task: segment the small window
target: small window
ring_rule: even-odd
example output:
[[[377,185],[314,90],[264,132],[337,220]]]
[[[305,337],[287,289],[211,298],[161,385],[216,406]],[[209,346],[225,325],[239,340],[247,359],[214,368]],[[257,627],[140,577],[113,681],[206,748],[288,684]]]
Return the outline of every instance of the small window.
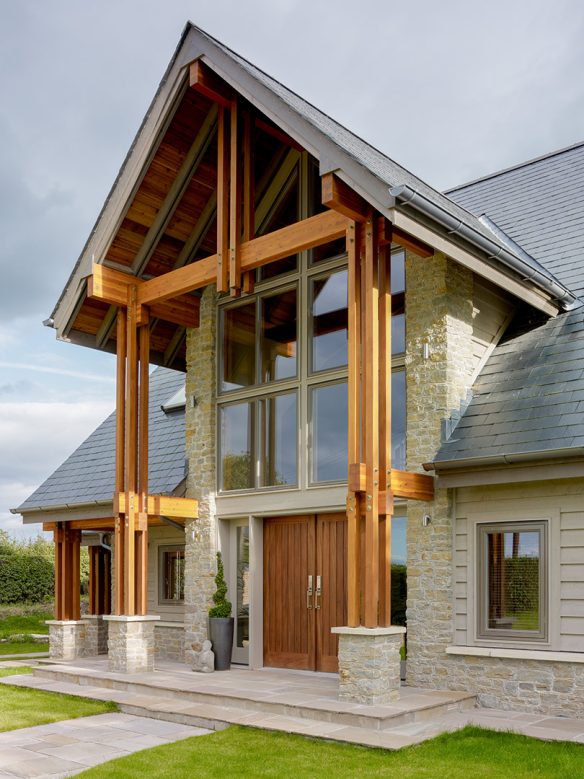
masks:
[[[168,603],[184,601],[184,581],[185,559],[185,548],[182,546],[167,546],[159,547],[159,603]]]
[[[501,524],[478,525],[479,577],[479,638],[500,637],[518,640],[531,639],[545,639],[547,635],[547,548],[548,544],[547,521]]]

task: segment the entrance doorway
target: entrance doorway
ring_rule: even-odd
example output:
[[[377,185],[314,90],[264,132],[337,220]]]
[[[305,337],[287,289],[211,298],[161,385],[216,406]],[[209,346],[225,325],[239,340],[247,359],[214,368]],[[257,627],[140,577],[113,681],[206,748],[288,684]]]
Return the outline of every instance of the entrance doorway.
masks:
[[[331,627],[346,625],[346,566],[347,526],[345,513],[267,518],[264,523],[264,666],[331,672],[338,672],[337,650],[339,638],[331,633]]]

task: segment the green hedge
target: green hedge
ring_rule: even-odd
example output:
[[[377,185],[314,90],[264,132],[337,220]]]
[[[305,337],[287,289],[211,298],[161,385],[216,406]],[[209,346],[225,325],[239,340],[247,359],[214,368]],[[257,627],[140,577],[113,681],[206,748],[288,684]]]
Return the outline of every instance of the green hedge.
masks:
[[[50,600],[54,594],[54,545],[40,536],[32,541],[20,541],[12,538],[4,531],[0,531],[0,604],[33,603],[40,603]],[[84,547],[81,551],[81,592],[87,592],[88,586],[89,564],[87,551]]]
[[[397,564],[393,563],[391,567],[391,593],[392,625],[402,626],[406,627],[406,611],[407,589],[407,566],[404,564]]]

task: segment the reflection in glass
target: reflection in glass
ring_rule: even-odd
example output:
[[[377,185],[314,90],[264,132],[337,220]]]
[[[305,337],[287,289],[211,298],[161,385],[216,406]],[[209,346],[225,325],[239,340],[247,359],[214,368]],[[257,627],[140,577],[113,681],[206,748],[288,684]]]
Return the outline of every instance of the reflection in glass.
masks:
[[[222,490],[232,490],[249,488],[253,486],[253,460],[252,439],[253,417],[253,403],[243,403],[220,407],[220,441],[222,486]]]
[[[348,333],[347,302],[347,271],[343,270],[312,282],[312,371],[318,371],[346,365],[347,361]]]
[[[272,486],[293,485],[297,484],[297,409],[296,392],[280,395],[262,400],[263,460],[263,486]]]
[[[311,263],[314,264],[341,256],[346,254],[346,238],[342,238],[316,247],[311,252]]]
[[[162,570],[161,585],[161,601],[180,601],[184,600],[184,577],[185,555],[184,547],[178,548],[163,548],[161,551],[161,566]]]
[[[399,314],[392,317],[392,354],[403,354],[405,351],[405,314]]]
[[[297,310],[296,301],[297,297],[296,288],[280,294],[261,299],[261,381],[267,382],[296,376],[297,332]]]
[[[501,532],[492,531],[487,533],[488,585],[488,628],[492,629],[538,631],[540,627],[540,583],[541,533],[536,530],[511,532],[506,530]]]
[[[249,526],[237,526],[236,539],[236,567],[237,574],[236,597],[236,646],[241,648],[249,646],[249,621],[250,587],[249,542]]]
[[[263,266],[259,269],[260,277],[261,281],[267,280],[283,274],[296,272],[297,268],[297,255],[293,255],[276,261]]]
[[[405,369],[392,371],[392,467],[396,469],[404,470],[406,465],[406,392]]]
[[[404,292],[405,288],[405,253],[402,249],[398,251],[393,251],[391,255],[391,285],[392,295],[399,293]]]
[[[348,414],[347,383],[322,386],[312,389],[312,482],[335,481],[347,481],[348,459],[347,424]]]
[[[237,389],[255,384],[255,302],[244,305],[222,310],[223,324],[222,375],[221,386],[222,391]]]

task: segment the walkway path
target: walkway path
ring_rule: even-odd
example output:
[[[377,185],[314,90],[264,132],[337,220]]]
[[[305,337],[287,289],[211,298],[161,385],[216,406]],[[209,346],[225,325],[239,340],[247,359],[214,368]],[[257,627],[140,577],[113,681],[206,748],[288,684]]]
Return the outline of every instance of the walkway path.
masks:
[[[92,766],[148,748],[212,732],[205,729],[120,713],[104,714],[0,733],[0,778],[5,779],[58,779],[76,774]]]

